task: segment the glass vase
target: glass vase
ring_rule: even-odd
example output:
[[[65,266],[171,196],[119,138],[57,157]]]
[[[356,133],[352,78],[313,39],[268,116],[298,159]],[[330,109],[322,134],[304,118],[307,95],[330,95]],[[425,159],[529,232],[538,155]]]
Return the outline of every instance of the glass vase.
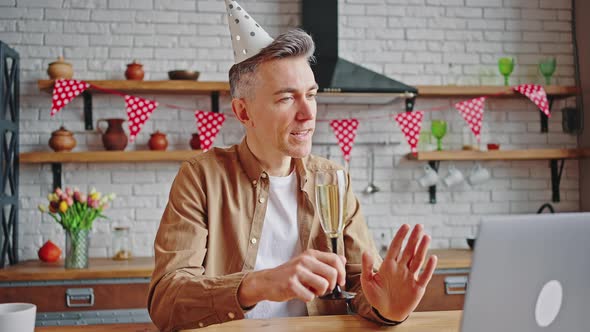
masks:
[[[90,229],[78,229],[76,230],[66,230],[66,242],[65,265],[65,269],[83,269],[88,268],[88,261],[89,235]]]

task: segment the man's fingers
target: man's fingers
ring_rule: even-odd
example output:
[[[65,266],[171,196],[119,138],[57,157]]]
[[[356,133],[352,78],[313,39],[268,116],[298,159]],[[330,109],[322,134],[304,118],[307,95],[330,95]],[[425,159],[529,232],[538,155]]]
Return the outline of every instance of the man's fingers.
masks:
[[[298,278],[304,287],[311,290],[315,295],[320,296],[324,294],[329,290],[333,288],[328,280],[323,277],[312,272],[304,268],[298,272]]]
[[[314,272],[319,273],[327,278],[332,276],[332,272],[327,268],[335,269],[337,274],[335,282],[343,286],[345,285],[346,277],[345,263],[346,259],[342,256],[336,255],[332,253],[324,252],[314,250],[310,251],[311,255],[316,258],[318,262],[323,264],[322,266],[310,265],[309,268],[317,267],[318,270],[313,269]],[[336,285],[334,284],[332,288]]]
[[[361,278],[365,279],[367,281],[371,280],[373,276],[374,271],[373,273],[374,260],[372,256],[367,252],[363,252],[362,257],[362,271]]]
[[[424,261],[426,257],[427,251],[430,244],[431,240],[430,236],[424,235],[413,258],[411,260],[409,264],[410,273],[415,274],[418,272]]]
[[[420,239],[421,239],[423,231],[423,226],[419,224],[413,227],[414,228],[409,238],[400,260],[401,265],[407,266],[410,261],[414,256],[416,252],[416,248]]]
[[[404,240],[408,232],[409,232],[410,226],[406,224],[402,224],[390,244],[389,248],[385,257],[386,262],[391,260],[396,261],[401,249]]]
[[[294,297],[299,299],[305,302],[308,302],[313,300],[315,296],[313,292],[303,285],[297,278],[293,278],[290,282],[290,287]]]
[[[437,256],[433,255],[431,256],[430,256],[422,273],[419,277],[417,283],[420,287],[426,287],[431,278],[436,267],[437,261]]]

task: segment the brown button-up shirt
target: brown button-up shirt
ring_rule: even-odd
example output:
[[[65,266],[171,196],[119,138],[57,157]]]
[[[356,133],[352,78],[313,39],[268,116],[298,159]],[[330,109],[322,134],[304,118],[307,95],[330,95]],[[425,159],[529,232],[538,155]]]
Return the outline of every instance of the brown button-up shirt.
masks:
[[[202,327],[231,320],[244,318],[244,311],[237,300],[237,292],[244,275],[254,268],[269,195],[269,182],[268,175],[248,148],[245,138],[241,144],[225,149],[216,148],[197,156],[182,164],[171,188],[168,204],[163,214],[155,241],[155,267],[152,277],[148,301],[148,309],[153,322],[163,331]],[[352,304],[352,310],[369,319],[383,323],[387,323],[376,315],[362,293],[360,281],[362,251],[369,251],[380,264],[380,259],[361,213],[358,201],[348,184],[346,196],[347,203],[343,236],[339,238],[338,253],[346,256],[347,290],[358,293]],[[330,251],[329,238],[324,234],[314,209],[315,195],[314,185],[315,171],[342,168],[321,157],[309,156],[302,159],[295,159],[295,171],[298,177],[297,210],[301,248],[310,248],[323,251]],[[345,304],[316,299],[306,304],[309,315],[342,314],[346,312]]]

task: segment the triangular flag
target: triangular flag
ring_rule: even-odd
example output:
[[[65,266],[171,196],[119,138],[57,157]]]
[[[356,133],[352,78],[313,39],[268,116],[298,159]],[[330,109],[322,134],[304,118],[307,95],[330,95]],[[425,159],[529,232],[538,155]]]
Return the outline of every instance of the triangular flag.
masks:
[[[225,115],[221,113],[208,112],[204,111],[196,110],[195,113],[201,146],[202,150],[205,151],[209,150],[213,143],[219,131],[225,120]]]
[[[404,112],[396,115],[395,119],[399,126],[407,141],[410,146],[413,153],[417,152],[416,148],[419,141],[419,137],[421,129],[424,112],[422,111],[413,111],[411,112]]]
[[[532,102],[536,104],[543,113],[547,115],[547,117],[551,117],[549,106],[546,93],[542,85],[530,84],[522,84],[517,86],[513,87],[514,90],[524,95],[529,98]]]
[[[484,104],[486,97],[480,97],[476,98],[455,104],[455,108],[457,109],[469,126],[479,143],[480,139],[480,135],[482,127]]]
[[[63,108],[67,104],[74,98],[84,91],[90,87],[90,85],[84,81],[68,79],[59,79],[55,81],[53,92],[52,105],[50,116],[53,116]]]
[[[157,107],[158,103],[155,101],[133,96],[125,95],[126,108],[128,117],[128,125],[130,134],[129,138],[130,142],[133,142],[136,136],[140,131],[144,124],[149,118],[151,114]]]
[[[235,1],[229,0],[225,0],[228,16],[228,21],[234,54],[235,63],[239,63],[259,53],[261,49],[269,45],[274,40],[270,36],[245,10],[242,6]]]
[[[332,120],[330,124],[338,141],[338,143],[344,155],[345,161],[350,161],[350,156],[356,135],[356,131],[360,122],[356,119],[343,119],[341,120]]]

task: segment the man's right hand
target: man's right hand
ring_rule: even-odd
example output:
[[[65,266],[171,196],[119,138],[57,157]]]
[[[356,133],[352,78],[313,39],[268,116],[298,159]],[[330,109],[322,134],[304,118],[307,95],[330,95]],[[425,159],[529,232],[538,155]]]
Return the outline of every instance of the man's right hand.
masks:
[[[250,272],[244,277],[238,291],[238,300],[243,308],[250,307],[264,300],[279,302],[287,301],[296,298],[306,302],[313,300],[315,296],[320,296],[333,289],[337,282],[340,286],[345,286],[345,257],[330,253],[309,249],[287,262],[275,268]]]

